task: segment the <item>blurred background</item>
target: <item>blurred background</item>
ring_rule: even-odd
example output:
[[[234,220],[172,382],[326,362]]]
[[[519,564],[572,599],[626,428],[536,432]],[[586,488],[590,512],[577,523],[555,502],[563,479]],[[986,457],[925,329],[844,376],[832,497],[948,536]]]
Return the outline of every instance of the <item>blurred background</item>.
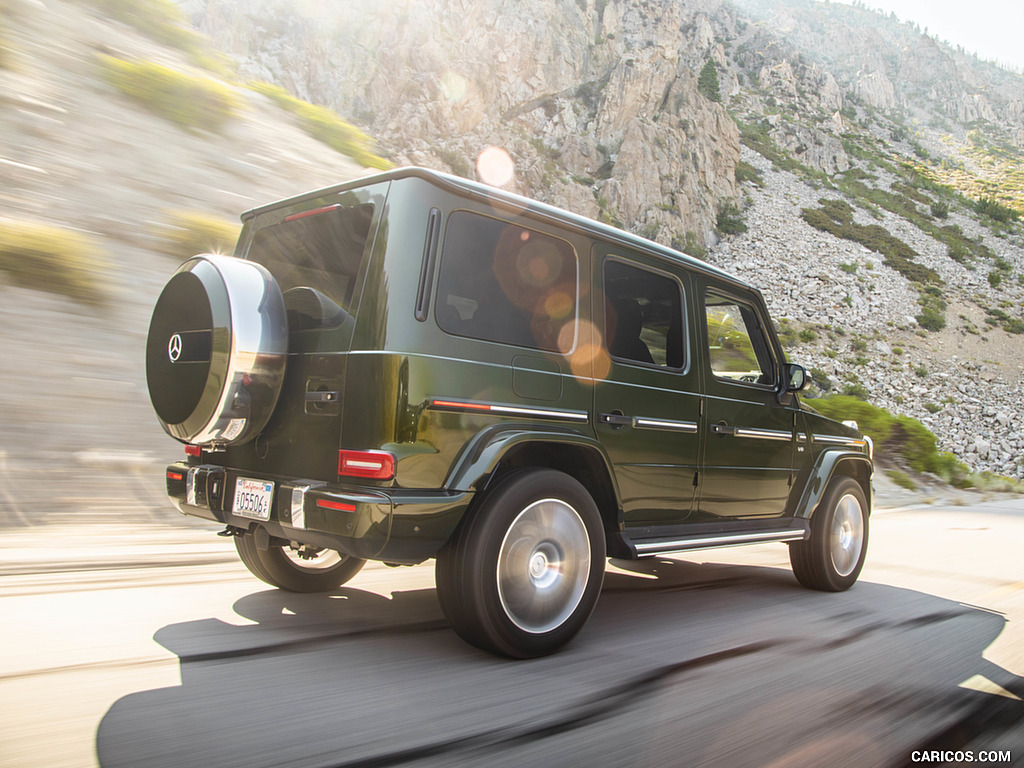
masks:
[[[179,263],[198,251],[231,250],[241,212],[253,206],[399,164],[420,164],[487,181],[617,225],[716,263],[763,288],[790,356],[811,368],[820,408],[835,416],[858,419],[876,439],[887,477],[908,492],[945,493],[950,487],[1013,488],[1023,474],[1024,254],[1019,216],[1024,209],[1024,79],[1015,69],[931,36],[914,22],[856,7],[805,2],[525,2],[515,5],[437,0],[324,4],[275,0],[0,0],[0,521],[23,526],[84,517],[166,516],[160,468],[181,450],[156,427],[144,385],[143,344],[154,299]]]
[[[811,0],[345,0],[0,0],[0,600],[0,764],[61,766],[616,765],[905,765],[913,749],[988,749],[1024,755],[1024,575],[1021,571],[1024,380],[1024,81],[1018,64],[940,39],[917,19]],[[484,180],[635,232],[732,271],[762,288],[790,357],[812,370],[816,408],[855,420],[876,439],[878,507],[862,583],[839,599],[797,588],[782,546],[611,565],[596,615],[571,648],[555,657],[514,664],[475,652],[451,634],[436,601],[431,564],[399,570],[371,563],[350,586],[324,596],[270,591],[248,574],[215,526],[180,516],[165,499],[164,466],[183,452],[160,428],[148,402],[144,344],[155,298],[180,263],[197,252],[231,251],[243,210],[405,163]],[[989,23],[1020,29],[1022,9],[1004,3]]]

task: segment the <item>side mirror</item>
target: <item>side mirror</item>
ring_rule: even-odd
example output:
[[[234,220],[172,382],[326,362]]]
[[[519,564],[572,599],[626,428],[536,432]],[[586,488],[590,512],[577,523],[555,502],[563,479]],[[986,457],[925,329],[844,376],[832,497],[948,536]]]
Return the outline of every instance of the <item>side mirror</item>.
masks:
[[[791,363],[786,363],[783,367],[783,387],[785,392],[798,392],[804,390],[810,381],[806,370],[802,365]]]

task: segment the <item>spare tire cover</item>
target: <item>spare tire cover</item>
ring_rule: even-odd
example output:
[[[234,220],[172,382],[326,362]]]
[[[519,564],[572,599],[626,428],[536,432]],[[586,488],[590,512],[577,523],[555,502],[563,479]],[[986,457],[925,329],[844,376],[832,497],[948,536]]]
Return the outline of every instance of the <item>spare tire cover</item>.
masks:
[[[167,434],[185,442],[201,445],[241,444],[253,438],[266,424],[272,414],[282,386],[287,356],[288,334],[286,315],[280,286],[262,265],[232,257],[204,254],[186,261],[167,283],[156,304],[149,330],[146,355],[147,380],[151,402]]]

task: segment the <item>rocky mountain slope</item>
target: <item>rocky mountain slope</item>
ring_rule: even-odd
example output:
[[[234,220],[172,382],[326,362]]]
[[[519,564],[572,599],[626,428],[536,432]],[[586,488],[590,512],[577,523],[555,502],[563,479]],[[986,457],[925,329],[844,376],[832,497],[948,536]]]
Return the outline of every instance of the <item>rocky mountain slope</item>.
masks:
[[[349,0],[342,9],[276,0],[184,0],[191,19],[237,60],[241,76],[269,80],[362,122],[397,163],[414,162],[473,176],[475,156],[489,144],[506,148],[517,165],[513,186],[521,192],[621,226],[731,268],[763,288],[796,357],[812,365],[820,392],[849,392],[920,419],[941,435],[943,446],[975,468],[1021,477],[1024,263],[1019,215],[1024,209],[1024,79],[926,36],[919,27],[859,8],[801,0],[579,0],[504,2],[497,0],[419,0],[380,5],[370,0]]]
[[[231,219],[255,204],[363,174],[367,169],[307,134],[309,115],[271,89],[245,87],[251,79],[278,84],[301,98],[329,106],[368,132],[393,163],[414,162],[474,176],[476,156],[488,145],[504,147],[514,160],[516,190],[692,251],[762,286],[794,358],[809,363],[822,391],[853,391],[893,410],[921,418],[972,468],[1021,476],[1023,336],[1019,335],[1024,257],[1019,224],[979,214],[973,206],[982,191],[1009,210],[1024,209],[1011,169],[1019,164],[1021,80],[938,46],[967,83],[935,107],[926,83],[907,87],[906,70],[845,66],[803,45],[799,25],[780,32],[751,11],[713,0],[521,0],[397,0],[386,4],[357,0],[339,4],[269,0],[188,0],[180,5],[214,46],[181,29],[158,0],[0,0],[0,233],[28,223],[55,227],[63,241],[84,243],[83,277],[102,287],[97,300],[38,290],[0,257],[0,441],[0,517],[23,522],[92,510],[100,488],[117,488],[125,510],[167,514],[158,470],[175,449],[150,414],[142,363],[146,329],[156,295],[183,255],[167,256],[182,210]],[[181,73],[213,84],[227,117],[187,125],[182,114],[157,110],[152,96]],[[150,91],[130,96],[112,80],[110,61],[150,63],[158,78]],[[822,230],[821,200],[846,202],[850,222],[830,226],[859,240]],[[877,225],[912,250],[860,237]],[[981,104],[984,122],[962,123],[959,104]],[[946,326],[926,331],[917,318],[939,312]]]

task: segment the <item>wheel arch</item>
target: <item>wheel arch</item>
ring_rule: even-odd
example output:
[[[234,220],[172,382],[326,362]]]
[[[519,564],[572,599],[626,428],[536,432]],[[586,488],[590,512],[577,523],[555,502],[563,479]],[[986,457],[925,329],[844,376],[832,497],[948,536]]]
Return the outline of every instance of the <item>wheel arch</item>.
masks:
[[[873,504],[871,478],[873,467],[870,458],[861,453],[842,450],[826,450],[819,457],[805,485],[801,498],[795,511],[795,517],[808,519],[816,511],[832,479],[838,476],[850,477],[859,483],[864,493],[870,515]]]
[[[618,537],[622,517],[618,488],[608,460],[599,444],[587,437],[574,432],[556,432],[538,433],[535,429],[510,431],[482,437],[484,441],[472,454],[473,461],[461,461],[449,479],[448,488],[485,490],[508,472],[529,467],[541,467],[561,471],[578,481],[592,496],[600,514],[609,547]]]

